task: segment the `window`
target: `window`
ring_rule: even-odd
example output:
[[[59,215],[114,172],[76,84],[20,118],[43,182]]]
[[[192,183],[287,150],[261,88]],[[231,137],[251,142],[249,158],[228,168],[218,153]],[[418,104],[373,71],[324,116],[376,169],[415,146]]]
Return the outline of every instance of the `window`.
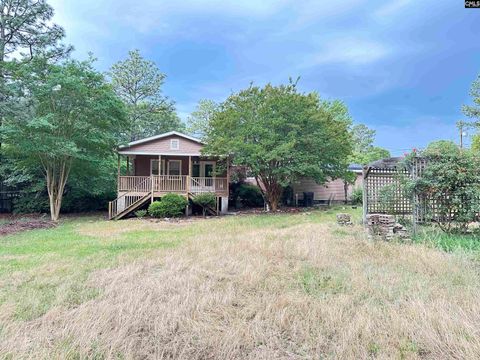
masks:
[[[170,149],[173,150],[179,150],[179,140],[177,139],[171,139],[170,142]]]
[[[151,159],[150,164],[150,174],[153,175],[164,175],[165,173],[165,160],[162,160],[161,173],[159,173],[159,160],[155,159]]]
[[[168,175],[181,175],[181,164],[182,164],[181,160],[169,160],[168,163]]]

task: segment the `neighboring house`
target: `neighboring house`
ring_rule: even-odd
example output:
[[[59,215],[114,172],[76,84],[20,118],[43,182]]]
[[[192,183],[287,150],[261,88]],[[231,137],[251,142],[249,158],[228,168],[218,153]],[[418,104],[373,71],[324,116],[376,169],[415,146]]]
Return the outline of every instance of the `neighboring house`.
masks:
[[[362,165],[356,164],[352,164],[347,168],[357,176],[353,184],[347,184],[341,179],[332,180],[322,185],[317,184],[314,179],[307,178],[303,178],[299,180],[292,185],[293,195],[293,205],[298,205],[298,203],[303,203],[304,197],[304,192],[310,192],[314,194],[314,203],[341,203],[345,202],[345,186],[347,186],[347,200],[350,200],[353,190],[357,188],[362,188],[363,184],[363,169]],[[247,177],[245,181],[246,182],[253,185],[260,186],[257,182],[254,177]]]
[[[313,192],[314,196],[314,202],[321,203],[334,203],[345,202],[345,182],[341,179],[333,180],[322,185],[317,184],[313,179],[304,178],[293,184],[293,191],[294,201],[298,200],[303,202],[304,192]],[[362,165],[355,164],[351,164],[348,169],[356,174],[356,179],[354,184],[347,184],[347,200],[350,200],[353,189],[358,188],[362,188]]]
[[[217,169],[218,159],[201,156],[201,150],[204,144],[198,139],[178,132],[174,131],[131,142],[127,146],[123,146],[118,149],[118,198],[109,203],[109,219],[118,219],[123,217],[147,203],[156,200],[169,193],[177,193],[191,199],[200,193],[210,192],[216,194],[217,204],[214,211],[223,213],[227,212],[229,188],[229,173],[228,166],[226,172],[219,175]],[[123,157],[126,162],[126,174],[121,176],[121,163]],[[191,210],[187,207],[187,213]]]

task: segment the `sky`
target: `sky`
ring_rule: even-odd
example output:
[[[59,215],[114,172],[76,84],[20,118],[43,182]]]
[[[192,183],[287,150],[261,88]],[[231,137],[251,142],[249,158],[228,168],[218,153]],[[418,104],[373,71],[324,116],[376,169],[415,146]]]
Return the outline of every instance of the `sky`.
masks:
[[[155,62],[167,76],[163,93],[176,102],[177,112],[183,120],[192,112],[200,99],[224,100],[233,92],[248,87],[251,82],[257,85],[286,83],[290,77],[300,77],[299,88],[306,92],[314,91],[327,100],[339,99],[345,102],[355,123],[363,123],[377,131],[376,145],[389,149],[393,155],[400,155],[413,148],[422,148],[433,140],[444,139],[459,141],[459,132],[455,124],[466,117],[461,112],[462,105],[471,103],[470,86],[480,73],[480,9],[464,9],[464,0],[401,0],[381,1],[345,0],[341,1],[303,0],[176,0],[49,0],[55,11],[54,21],[64,27],[67,34],[66,41],[75,47],[74,57],[82,59],[91,51],[98,59],[97,68],[106,72],[114,62],[127,58],[128,50],[139,49],[143,56]]]

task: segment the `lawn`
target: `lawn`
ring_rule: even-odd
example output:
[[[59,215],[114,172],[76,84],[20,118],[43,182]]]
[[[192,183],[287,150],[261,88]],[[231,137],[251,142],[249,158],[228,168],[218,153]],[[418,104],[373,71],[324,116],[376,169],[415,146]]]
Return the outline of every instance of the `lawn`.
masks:
[[[446,252],[425,244],[405,244],[367,241],[360,225],[341,227],[335,224],[335,210],[296,214],[233,216],[175,222],[156,222],[138,219],[110,222],[97,218],[66,219],[58,228],[28,231],[0,238],[0,356],[7,358],[129,359],[133,358],[218,359],[250,359],[389,358],[480,359],[480,269],[476,252],[452,251]]]

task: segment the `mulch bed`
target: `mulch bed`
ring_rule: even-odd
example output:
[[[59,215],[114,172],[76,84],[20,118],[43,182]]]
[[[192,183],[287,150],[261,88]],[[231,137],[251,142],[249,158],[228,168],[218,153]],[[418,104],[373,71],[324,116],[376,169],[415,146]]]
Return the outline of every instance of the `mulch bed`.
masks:
[[[46,220],[35,219],[31,219],[25,220],[16,220],[6,223],[0,224],[0,236],[7,235],[24,231],[28,230],[39,229],[51,228],[57,226],[54,222]]]

